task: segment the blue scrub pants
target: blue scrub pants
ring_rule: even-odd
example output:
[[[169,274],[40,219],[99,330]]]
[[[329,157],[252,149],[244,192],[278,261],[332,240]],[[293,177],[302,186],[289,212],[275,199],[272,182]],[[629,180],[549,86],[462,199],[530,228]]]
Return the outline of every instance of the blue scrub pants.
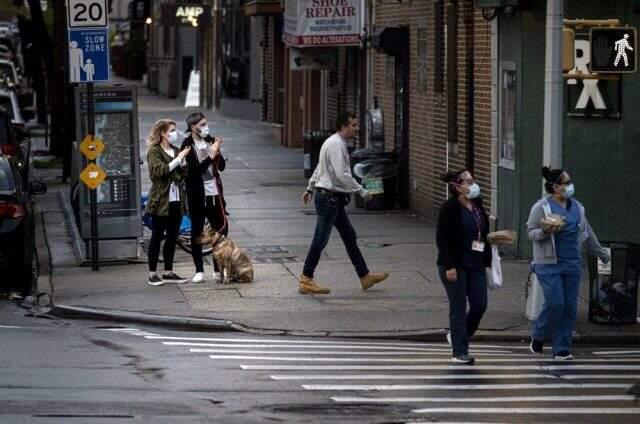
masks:
[[[565,351],[571,352],[572,334],[575,327],[577,316],[577,299],[581,276],[579,273],[536,273],[537,278],[543,290],[544,296],[543,308],[533,326],[532,337],[537,340],[543,341],[551,339],[553,346],[553,355]]]

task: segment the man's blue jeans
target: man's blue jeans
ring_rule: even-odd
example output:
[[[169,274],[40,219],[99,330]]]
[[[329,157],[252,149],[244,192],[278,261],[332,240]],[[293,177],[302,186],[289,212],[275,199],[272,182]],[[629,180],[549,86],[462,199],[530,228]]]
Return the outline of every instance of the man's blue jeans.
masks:
[[[449,302],[449,317],[453,356],[468,354],[469,344],[469,339],[476,331],[487,308],[487,288],[486,271],[484,267],[470,268],[457,268],[457,281],[451,282],[447,281],[444,267],[439,266],[439,272],[441,280],[446,290]],[[467,298],[469,303],[469,309],[467,313]]]
[[[573,273],[535,273],[542,288],[544,295],[544,305],[533,326],[532,337],[540,341],[551,338],[553,345],[553,353],[556,354],[563,351],[571,351],[572,335],[577,317],[577,299],[581,275]]]
[[[308,277],[313,278],[314,272],[323,250],[326,246],[330,238],[332,227],[335,226],[339,233],[345,245],[349,257],[356,270],[357,274],[361,278],[365,276],[369,273],[366,263],[357,244],[357,238],[356,233],[348,218],[345,208],[347,195],[337,194],[315,193],[315,205],[317,216],[316,226],[314,236],[303,269],[303,274]]]

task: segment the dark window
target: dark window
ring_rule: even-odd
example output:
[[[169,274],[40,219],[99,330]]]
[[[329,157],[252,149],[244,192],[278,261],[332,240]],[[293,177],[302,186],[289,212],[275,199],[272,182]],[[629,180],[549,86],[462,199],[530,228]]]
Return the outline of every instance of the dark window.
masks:
[[[0,112],[0,143],[2,144],[6,144],[11,142],[10,138],[9,127],[8,117],[7,115]]]
[[[15,76],[13,71],[13,67],[9,64],[5,63],[0,63],[0,79],[4,80],[5,79],[9,79],[9,81],[15,84],[18,81],[15,81]]]
[[[0,159],[0,191],[13,191],[13,183],[11,170],[6,159]]]
[[[7,96],[0,96],[0,111],[4,111],[5,112],[9,115],[10,119],[15,119],[13,107],[11,100],[11,98]]]

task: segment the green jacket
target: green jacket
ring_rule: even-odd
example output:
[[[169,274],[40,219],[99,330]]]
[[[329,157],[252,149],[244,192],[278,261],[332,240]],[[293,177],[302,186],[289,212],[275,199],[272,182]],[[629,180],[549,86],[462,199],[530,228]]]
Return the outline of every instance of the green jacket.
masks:
[[[149,148],[147,154],[147,158],[149,173],[152,185],[148,195],[148,199],[145,211],[146,214],[162,216],[168,216],[169,208],[169,192],[172,181],[179,187],[180,205],[182,215],[186,214],[186,194],[183,185],[183,181],[186,169],[179,166],[172,171],[169,170],[169,164],[173,159],[162,148],[158,143]],[[180,151],[172,146],[176,156]]]

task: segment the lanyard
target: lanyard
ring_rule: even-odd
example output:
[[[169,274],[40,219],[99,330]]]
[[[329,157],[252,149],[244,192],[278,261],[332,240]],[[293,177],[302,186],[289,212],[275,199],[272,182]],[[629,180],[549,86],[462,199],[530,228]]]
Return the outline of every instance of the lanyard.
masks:
[[[480,214],[480,211],[474,205],[473,207],[472,214],[475,222],[476,222],[478,230],[478,241],[481,241],[481,232],[482,218]]]

